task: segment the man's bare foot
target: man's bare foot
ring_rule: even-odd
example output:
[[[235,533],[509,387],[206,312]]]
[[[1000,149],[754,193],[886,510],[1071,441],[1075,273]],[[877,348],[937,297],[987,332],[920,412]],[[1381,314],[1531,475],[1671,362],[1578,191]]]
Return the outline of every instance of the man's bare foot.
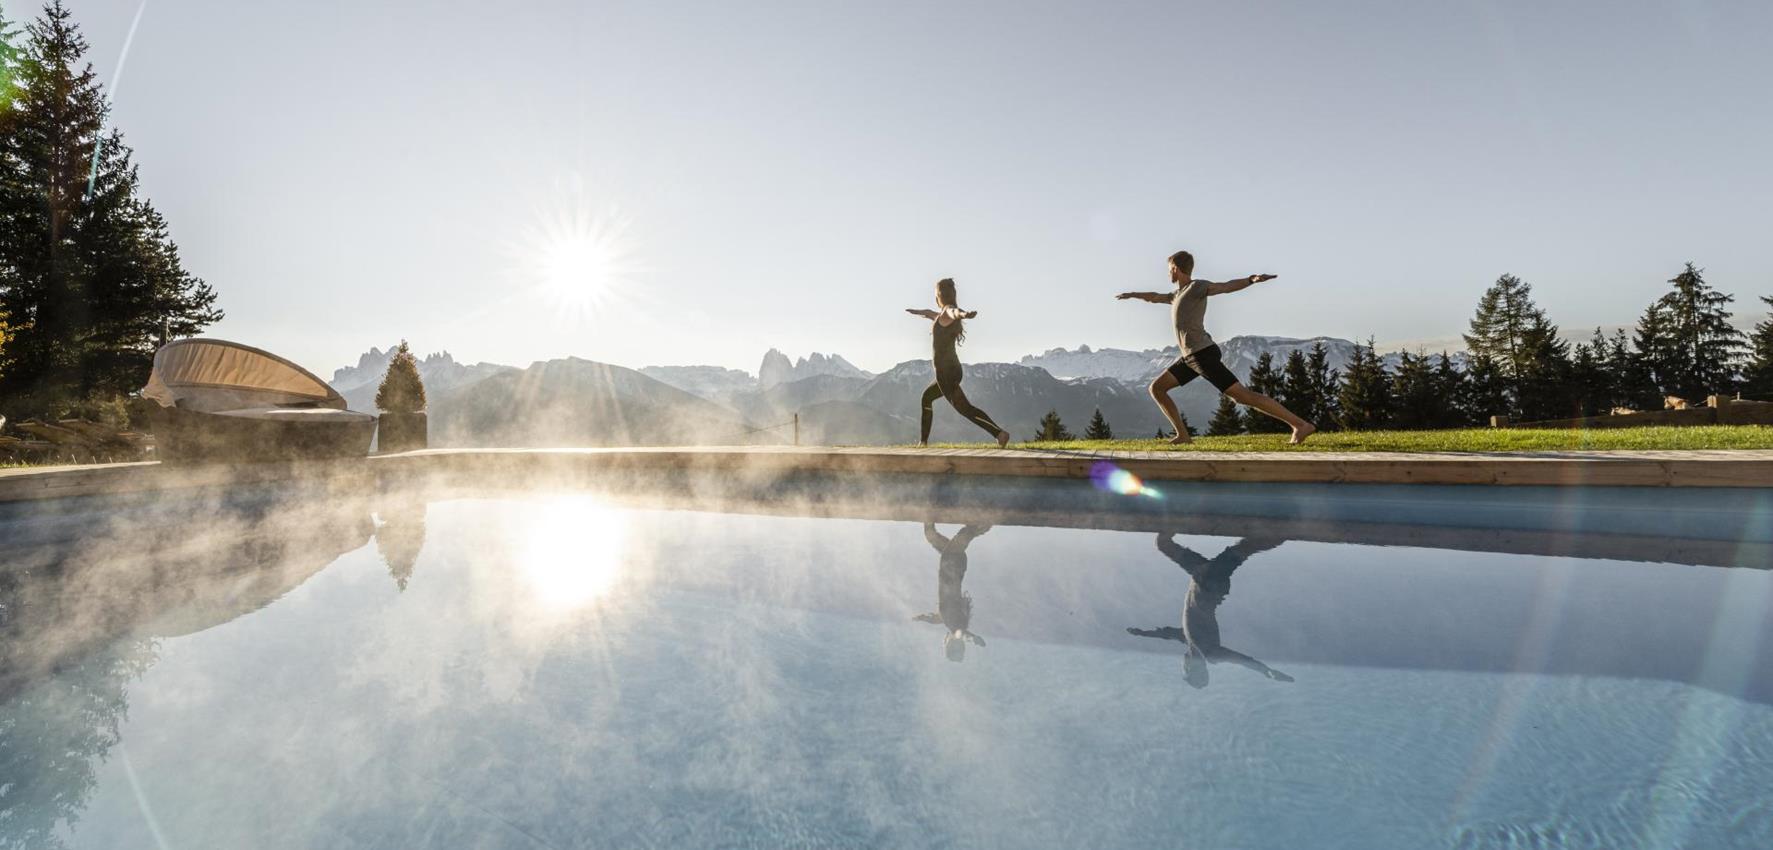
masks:
[[[919,441],[921,442],[917,445],[920,447],[927,447],[927,441]]]
[[[997,442],[1000,449],[1006,447],[1011,437],[1008,431],[1000,430],[997,436]]]
[[[1169,444],[1177,445],[1188,444],[1192,443],[1192,438],[1185,433],[1180,433],[1169,440]]]
[[[1307,422],[1298,427],[1294,428],[1292,436],[1289,443],[1295,445],[1301,444],[1308,438],[1318,430],[1314,424]]]

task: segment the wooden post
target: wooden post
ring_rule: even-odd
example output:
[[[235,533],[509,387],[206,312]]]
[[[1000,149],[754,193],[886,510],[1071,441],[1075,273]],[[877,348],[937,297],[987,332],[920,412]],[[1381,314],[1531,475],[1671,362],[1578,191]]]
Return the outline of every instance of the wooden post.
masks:
[[[793,416],[793,443],[796,447],[800,445],[800,430],[799,415],[797,411]]]
[[[1500,415],[1490,417],[1490,426],[1493,428],[1508,428],[1510,423],[1509,417]]]

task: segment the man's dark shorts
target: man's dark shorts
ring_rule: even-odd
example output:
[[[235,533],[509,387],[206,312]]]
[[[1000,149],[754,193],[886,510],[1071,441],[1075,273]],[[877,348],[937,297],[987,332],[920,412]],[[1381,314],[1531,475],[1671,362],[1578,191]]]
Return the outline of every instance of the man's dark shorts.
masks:
[[[1197,377],[1203,377],[1221,392],[1225,392],[1239,380],[1222,362],[1218,345],[1213,345],[1206,348],[1181,357],[1166,370],[1177,380],[1179,386],[1187,384]]]

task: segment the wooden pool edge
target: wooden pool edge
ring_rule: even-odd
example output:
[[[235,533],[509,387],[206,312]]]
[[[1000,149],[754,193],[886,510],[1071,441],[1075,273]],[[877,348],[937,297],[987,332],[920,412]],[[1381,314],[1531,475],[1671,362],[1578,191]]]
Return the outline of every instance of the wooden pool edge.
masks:
[[[1773,488],[1773,451],[1749,450],[1484,454],[1378,453],[1238,453],[1074,452],[1047,450],[735,447],[691,448],[541,449],[439,449],[339,461],[166,467],[154,462],[0,470],[0,502],[22,501],[311,479],[346,487],[372,482],[384,475],[550,476],[657,470],[728,473],[762,477],[795,473],[948,475],[1087,479],[1104,462],[1151,481],[1238,482],[1313,484],[1403,484],[1487,486]]]

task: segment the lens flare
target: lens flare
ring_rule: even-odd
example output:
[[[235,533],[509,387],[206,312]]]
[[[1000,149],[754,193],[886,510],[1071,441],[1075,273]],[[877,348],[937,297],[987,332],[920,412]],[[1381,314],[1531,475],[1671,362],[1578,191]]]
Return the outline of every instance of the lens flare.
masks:
[[[1093,465],[1091,471],[1091,481],[1097,489],[1126,496],[1142,496],[1155,499],[1162,499],[1162,492],[1145,484],[1138,476],[1109,462],[1103,461]]]

